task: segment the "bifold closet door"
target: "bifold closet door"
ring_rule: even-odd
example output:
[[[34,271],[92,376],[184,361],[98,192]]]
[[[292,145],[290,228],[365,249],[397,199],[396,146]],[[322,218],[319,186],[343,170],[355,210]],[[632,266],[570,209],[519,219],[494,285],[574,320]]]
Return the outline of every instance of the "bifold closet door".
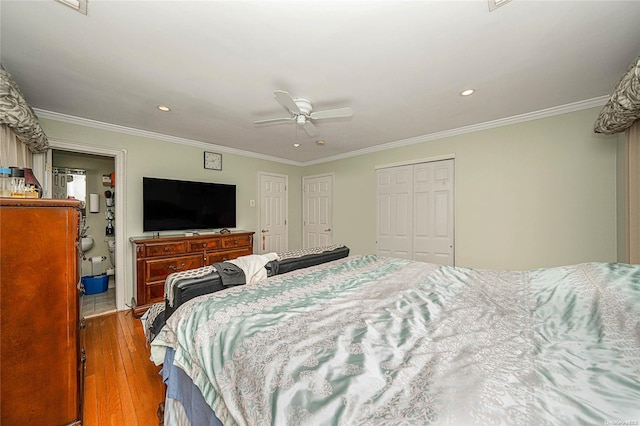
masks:
[[[454,240],[453,235],[453,160],[439,161],[414,165],[413,178],[414,193],[413,236],[413,259],[421,261],[453,266],[454,262],[453,253]]]
[[[412,259],[413,247],[412,213],[413,209],[413,166],[410,165],[377,170],[377,233],[376,252],[380,255],[401,258]]]
[[[411,259],[447,265],[454,265],[454,201],[453,194],[454,160],[443,160],[425,163],[378,169],[376,173],[377,181],[377,229],[376,252],[380,255]]]

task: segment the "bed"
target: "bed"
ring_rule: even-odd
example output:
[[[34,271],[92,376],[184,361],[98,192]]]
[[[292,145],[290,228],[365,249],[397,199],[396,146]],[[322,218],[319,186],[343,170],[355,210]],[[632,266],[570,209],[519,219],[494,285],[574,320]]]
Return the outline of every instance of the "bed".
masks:
[[[286,252],[241,256],[234,260],[214,263],[203,267],[172,273],[166,278],[164,295],[165,301],[153,304],[147,312],[141,318],[147,342],[150,343],[164,325],[166,320],[184,303],[198,296],[225,290],[234,286],[252,283],[266,277],[280,274],[303,268],[317,265],[349,256],[350,249],[341,243],[331,245],[286,251]]]
[[[252,284],[194,298],[176,310],[151,344],[152,360],[162,366],[168,384],[166,424],[283,425],[513,424],[522,425],[594,424],[638,424],[640,420],[640,265],[593,263],[517,272],[457,268],[364,254],[274,276]]]

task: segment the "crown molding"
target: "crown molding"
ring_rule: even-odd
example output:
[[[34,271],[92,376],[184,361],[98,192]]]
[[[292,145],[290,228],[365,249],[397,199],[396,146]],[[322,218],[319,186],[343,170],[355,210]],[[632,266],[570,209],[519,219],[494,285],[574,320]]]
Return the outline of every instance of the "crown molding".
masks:
[[[37,117],[47,119],[93,128],[142,137],[201,148],[208,150],[216,150],[221,152],[281,163],[298,166],[303,165],[299,162],[280,158],[257,153],[190,139],[182,138],[139,129],[107,123],[41,109],[33,108]]]
[[[302,163],[303,166],[307,166],[319,164],[386,150],[444,138],[469,133],[525,122],[578,111],[595,107],[604,106],[610,98],[608,95],[551,108],[536,111],[496,120],[439,132],[419,136],[387,143],[334,156]]]
[[[479,131],[550,117],[605,105],[611,96],[603,96],[595,98],[555,107],[463,127],[419,136],[387,143],[316,160],[302,162],[285,159],[232,148],[224,146],[152,132],[88,119],[35,108],[34,111],[38,117],[48,119],[105,130],[196,147],[208,150],[214,149],[222,152],[280,163],[302,167],[320,164],[386,150]]]

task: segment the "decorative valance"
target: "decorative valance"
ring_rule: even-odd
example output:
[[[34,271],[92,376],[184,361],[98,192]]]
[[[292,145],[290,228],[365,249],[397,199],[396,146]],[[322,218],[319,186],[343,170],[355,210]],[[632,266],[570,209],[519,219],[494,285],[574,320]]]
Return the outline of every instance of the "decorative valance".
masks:
[[[636,120],[640,119],[640,56],[629,68],[616,87],[610,99],[604,107],[596,121],[594,128],[595,133],[612,134],[624,131],[632,125]]]
[[[33,110],[27,103],[23,95],[9,73],[0,68],[0,124],[5,124],[15,133],[16,137],[28,147],[32,152],[37,153],[46,151],[49,145],[47,138],[42,129]]]

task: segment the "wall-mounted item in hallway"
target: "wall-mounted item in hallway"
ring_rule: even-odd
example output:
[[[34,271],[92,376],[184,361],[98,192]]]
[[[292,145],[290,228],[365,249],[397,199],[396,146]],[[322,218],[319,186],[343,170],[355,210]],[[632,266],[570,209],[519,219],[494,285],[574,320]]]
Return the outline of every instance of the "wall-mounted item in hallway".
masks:
[[[102,177],[102,182],[104,186],[111,186],[111,187],[115,186],[115,172],[113,172],[109,174],[104,174]]]
[[[89,199],[89,211],[92,213],[99,213],[100,209],[99,208],[100,201],[99,200],[99,194],[95,193],[91,193]]]
[[[114,200],[114,193],[109,190],[104,192],[106,206],[107,206],[106,214],[107,223],[105,233],[108,237],[114,235],[114,227],[113,223],[114,217],[114,213],[111,207],[113,206]]]

